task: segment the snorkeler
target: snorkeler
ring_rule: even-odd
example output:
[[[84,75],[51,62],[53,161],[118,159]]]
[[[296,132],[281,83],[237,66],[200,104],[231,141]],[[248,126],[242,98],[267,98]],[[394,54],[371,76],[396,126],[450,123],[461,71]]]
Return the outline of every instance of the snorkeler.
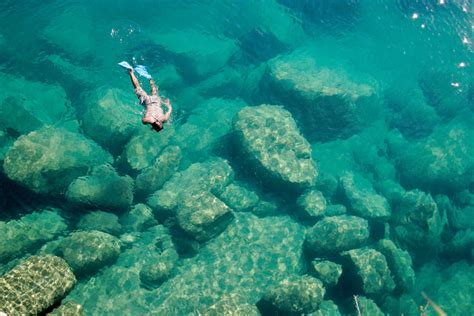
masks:
[[[134,70],[131,66],[128,70],[132,83],[135,89],[134,91],[140,101],[140,104],[144,106],[146,110],[144,115],[142,119],[142,124],[150,124],[153,129],[157,132],[161,131],[163,128],[163,123],[169,120],[172,111],[172,107],[168,98],[162,101],[158,93],[158,89],[150,75],[149,80],[151,87],[151,93],[149,96],[142,88],[139,82],[134,73]],[[164,104],[167,108],[167,112],[165,114],[160,104]]]

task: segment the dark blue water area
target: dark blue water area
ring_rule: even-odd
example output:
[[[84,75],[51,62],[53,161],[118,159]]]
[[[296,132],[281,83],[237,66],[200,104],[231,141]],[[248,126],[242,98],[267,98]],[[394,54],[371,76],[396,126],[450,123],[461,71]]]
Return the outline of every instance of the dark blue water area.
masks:
[[[34,294],[19,305],[34,314],[81,305],[85,315],[220,315],[233,310],[243,315],[382,315],[420,315],[419,305],[431,316],[438,307],[450,315],[474,315],[474,91],[473,52],[474,6],[470,0],[268,0],[217,1],[194,0],[6,1],[0,2],[0,276],[0,284],[21,288],[23,280],[7,278],[11,270],[33,255],[55,255],[65,260],[78,282],[38,308]],[[158,134],[142,123],[143,108],[137,101],[128,73],[117,64],[122,61],[145,66],[158,84],[160,97],[172,100],[172,118]],[[0,299],[0,311],[14,316],[16,298],[13,290]],[[47,286],[38,286],[36,295],[47,295]],[[145,91],[150,91],[149,81],[138,77]],[[55,283],[54,275],[36,282]]]

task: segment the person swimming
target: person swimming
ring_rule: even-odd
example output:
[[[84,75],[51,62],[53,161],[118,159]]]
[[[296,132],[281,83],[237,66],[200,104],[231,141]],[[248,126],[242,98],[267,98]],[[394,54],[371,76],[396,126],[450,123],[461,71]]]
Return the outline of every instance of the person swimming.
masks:
[[[158,88],[155,83],[153,79],[149,76],[149,80],[151,88],[151,94],[149,95],[144,91],[134,73],[134,69],[131,67],[127,69],[134,87],[134,91],[137,96],[139,100],[141,105],[145,106],[145,112],[141,122],[144,124],[150,124],[153,129],[157,132],[160,132],[163,128],[163,123],[169,120],[172,112],[172,107],[170,103],[169,99],[162,100],[158,92]],[[167,107],[167,111],[165,114],[161,106],[163,104]]]

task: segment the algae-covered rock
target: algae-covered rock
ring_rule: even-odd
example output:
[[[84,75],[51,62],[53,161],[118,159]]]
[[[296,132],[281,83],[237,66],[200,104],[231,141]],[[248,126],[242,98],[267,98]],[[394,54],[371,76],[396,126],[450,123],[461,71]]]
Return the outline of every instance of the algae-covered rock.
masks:
[[[121,231],[122,228],[118,220],[118,216],[112,213],[100,211],[95,211],[82,216],[77,226],[77,229],[82,230],[96,230],[100,231],[114,235],[118,235]]]
[[[339,316],[343,315],[340,312],[338,307],[333,301],[329,300],[324,300],[320,305],[318,310],[312,313],[308,314],[308,316]]]
[[[173,128],[166,128],[157,135],[155,131],[147,129],[141,129],[134,135],[126,145],[122,153],[119,158],[119,162],[125,166],[126,168],[135,172],[145,169],[145,168],[153,166],[156,159],[160,153],[164,154],[164,148],[168,148],[167,146],[170,142],[170,140],[176,136]]]
[[[109,165],[101,165],[93,168],[87,176],[79,177],[70,184],[67,191],[66,196],[69,201],[75,202],[97,207],[101,207],[109,209],[126,209],[131,205],[133,200],[134,186],[133,180],[128,176],[119,176],[113,167]]]
[[[378,87],[377,82],[366,75],[353,71],[348,73],[347,66],[344,70],[333,63],[328,67],[317,58],[313,52],[298,50],[288,55],[279,56],[269,61],[265,76],[263,77],[261,85],[268,90],[268,94],[287,107],[302,125],[304,134],[311,140],[325,140],[341,138],[346,138],[356,132],[379,116],[380,112],[377,93]]]
[[[115,237],[106,233],[97,231],[88,231],[84,232],[73,232],[70,236],[65,238],[60,242],[56,251],[66,260],[76,274],[80,274],[82,275],[94,272],[108,264],[114,262],[120,254],[120,241]]]
[[[34,315],[39,314],[45,311],[63,298],[76,283],[76,279],[67,263],[61,258],[54,256],[32,256],[23,261],[6,274],[0,277],[0,308],[1,312],[11,315]]]
[[[49,127],[43,127],[42,129],[32,132],[17,139],[13,145],[6,154],[3,167],[6,175],[13,180],[33,191],[38,193],[53,194],[57,195],[65,192],[69,184],[76,178],[85,174],[90,167],[112,161],[111,156],[98,145],[79,134],[70,132],[61,128]]]
[[[107,89],[99,88],[89,94],[86,99],[87,109],[83,117],[83,124],[84,132],[98,143],[107,148],[115,151],[129,139],[134,131],[140,128],[140,115],[134,111],[140,109],[132,94],[122,90],[113,88]]]
[[[235,181],[227,186],[223,193],[219,196],[221,200],[235,211],[246,211],[256,206],[259,201],[259,196],[254,192],[241,185]]]
[[[342,265],[330,261],[324,260],[312,260],[311,265],[313,270],[314,276],[323,282],[325,286],[335,286],[339,280],[342,273]]]
[[[242,296],[232,293],[227,295],[223,295],[220,299],[211,305],[199,312],[204,316],[223,316],[240,315],[257,316],[261,315],[258,309],[254,304],[248,304]]]
[[[154,211],[158,218],[165,218],[176,214],[176,209],[180,200],[180,196],[188,192],[210,192],[217,195],[223,192],[228,184],[233,181],[234,173],[232,168],[225,159],[216,158],[203,163],[195,163],[185,170],[174,174],[165,184],[162,188],[149,197],[147,203]]]
[[[413,269],[412,259],[409,253],[397,247],[390,239],[384,239],[379,241],[377,245],[377,249],[385,256],[386,260],[398,289],[402,291],[408,291],[412,289],[415,283],[415,273]]]
[[[405,193],[399,206],[394,214],[394,225],[393,225],[395,236],[400,243],[411,249],[416,249],[419,254],[433,251],[440,247],[440,237],[446,223],[446,216],[440,212],[437,205],[432,196],[416,189]]]
[[[345,173],[340,179],[342,190],[348,202],[353,213],[358,216],[371,219],[386,219],[390,217],[391,212],[390,207],[386,199],[382,196],[376,193],[370,181],[358,174],[350,173]]]
[[[181,195],[177,211],[177,218],[179,226],[185,231],[199,241],[204,241],[208,240],[222,232],[234,218],[234,215],[229,207],[210,192],[203,191],[201,192],[192,192],[187,194]]]
[[[386,315],[374,301],[370,299],[363,296],[356,296],[355,298],[357,301],[357,306],[359,310],[354,312],[356,313],[360,312],[361,315],[382,316]]]
[[[146,196],[159,190],[167,180],[169,180],[174,173],[178,170],[182,156],[180,147],[174,146],[167,146],[156,159],[151,166],[142,170],[136,178],[135,183],[137,195]]]
[[[246,107],[239,112],[234,119],[234,131],[237,144],[244,155],[251,163],[254,169],[265,177],[267,184],[277,183],[293,189],[301,189],[314,185],[318,174],[315,164],[312,159],[310,145],[300,133],[297,126],[290,113],[279,106],[262,105],[255,107]]]
[[[82,316],[84,315],[84,311],[82,305],[72,301],[68,301],[68,302],[60,306],[54,310],[50,313],[47,314],[47,316]]]
[[[365,248],[360,248],[347,251],[342,254],[348,260],[344,270],[351,274],[351,279],[366,295],[379,298],[386,294],[391,292],[395,288],[395,284],[392,278],[386,259],[383,254],[373,249]]]
[[[425,139],[399,146],[395,150],[399,164],[402,183],[405,187],[447,193],[463,190],[474,183],[474,130],[473,132],[474,120],[473,115],[464,115],[461,119],[457,119],[446,125],[439,125],[430,136]]]
[[[148,228],[153,226],[157,224],[157,222],[154,218],[152,210],[147,205],[139,203],[135,205],[126,213],[120,218],[120,222],[123,227],[125,231],[140,231]]]
[[[64,219],[55,211],[46,210],[41,212],[29,214],[22,217],[18,220],[14,220],[7,222],[0,222],[0,263],[5,262],[12,258],[22,255],[45,243],[55,238],[66,231],[67,225]]]
[[[282,280],[275,286],[268,290],[263,299],[279,311],[289,313],[305,314],[314,312],[318,309],[320,304],[323,300],[325,293],[325,289],[321,281],[311,276],[303,275],[305,276],[291,276]]]
[[[363,246],[367,241],[369,237],[369,226],[366,220],[358,217],[342,215],[340,216],[327,217],[318,222],[311,228],[307,231],[305,243],[307,249],[323,256],[327,254],[335,253]]]
[[[327,205],[326,199],[321,192],[314,190],[303,193],[297,200],[297,203],[299,207],[298,211],[303,218],[307,218],[314,219],[323,216],[325,212]]]

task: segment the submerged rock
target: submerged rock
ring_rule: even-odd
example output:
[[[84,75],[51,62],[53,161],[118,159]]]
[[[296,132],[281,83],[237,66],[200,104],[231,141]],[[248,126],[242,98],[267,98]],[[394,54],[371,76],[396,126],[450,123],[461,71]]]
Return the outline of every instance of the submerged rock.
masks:
[[[106,233],[97,231],[88,231],[86,232],[75,232],[62,240],[58,245],[56,252],[66,260],[76,274],[84,275],[95,272],[101,268],[115,261],[118,257],[120,253],[120,241],[115,237]]]
[[[373,249],[363,248],[359,249],[354,249],[343,253],[343,256],[348,260],[347,264],[344,268],[344,271],[348,271],[351,277],[351,281],[355,283],[365,294],[373,297],[380,298],[389,293],[395,288],[395,284],[393,280],[385,257],[379,252]]]
[[[259,201],[259,196],[254,192],[248,189],[244,186],[235,181],[228,185],[224,191],[219,197],[231,208],[236,211],[247,211],[255,207]]]
[[[111,234],[116,235],[120,234],[122,228],[118,220],[118,216],[112,213],[100,211],[95,211],[82,216],[77,226],[77,229],[86,231],[89,230],[96,230]]]
[[[45,125],[53,124],[59,126],[77,128],[77,123],[74,112],[64,90],[61,86],[46,84],[41,82],[29,81],[23,78],[8,75],[0,72],[0,83],[2,87],[2,91],[0,91],[0,129],[7,130],[17,136],[28,133],[40,128]]]
[[[376,193],[370,181],[358,174],[350,173],[345,173],[340,179],[341,187],[346,199],[348,200],[351,210],[356,215],[364,218],[373,219],[387,219],[390,217],[391,213],[390,207],[386,199],[382,196]]]
[[[447,125],[439,125],[430,136],[425,139],[406,144],[402,142],[400,145],[394,147],[395,154],[398,159],[402,183],[405,187],[412,188],[417,188],[434,192],[444,192],[448,193],[465,189],[474,182],[474,133],[473,129],[474,123],[473,115],[466,115],[461,119],[455,120]]]
[[[385,257],[392,274],[397,287],[400,291],[407,292],[411,290],[414,286],[415,282],[415,274],[411,257],[409,253],[397,247],[391,240],[387,239],[383,239],[378,242],[377,248]]]
[[[158,136],[154,130],[142,129],[134,136],[131,139],[126,145],[124,150],[118,160],[125,168],[134,172],[138,172],[148,167],[153,166],[157,157],[165,152],[164,148],[169,148],[167,146],[172,138],[176,136],[173,128],[165,128]]]
[[[313,53],[305,51],[296,51],[288,55],[280,56],[271,60],[268,64],[267,70],[261,84],[276,101],[285,105],[302,125],[303,132],[308,139],[320,141],[341,138],[346,138],[360,130],[364,126],[373,121],[380,116],[380,107],[377,94],[378,84],[365,74],[360,74],[356,72],[349,73],[334,66],[328,67],[315,58]]]
[[[356,309],[355,313],[361,312],[359,313],[362,315],[379,316],[383,316],[386,315],[374,301],[370,299],[363,296],[356,296],[357,302],[357,307],[359,308],[358,312]]]
[[[13,180],[33,191],[39,193],[58,195],[65,192],[69,184],[76,178],[85,174],[90,167],[112,161],[112,157],[98,145],[79,134],[70,132],[61,128],[49,127],[44,127],[42,129],[32,132],[17,139],[13,145],[6,154],[3,167],[6,175]]]
[[[41,212],[29,214],[22,217],[18,220],[14,220],[7,222],[0,222],[0,263],[6,262],[15,257],[23,255],[27,252],[31,251],[45,243],[55,238],[66,231],[67,225],[64,219],[55,211],[46,210]]]
[[[169,180],[178,169],[182,158],[181,149],[176,146],[167,146],[160,154],[152,164],[150,167],[141,170],[140,174],[136,177],[135,184],[137,195],[145,197],[152,193],[153,193],[162,188],[165,182]]]
[[[192,165],[187,169],[181,172],[175,173],[165,184],[162,188],[149,197],[147,203],[154,211],[157,217],[162,219],[167,217],[176,215],[176,210],[180,200],[181,195],[191,192],[210,192],[217,195],[221,194],[229,183],[232,182],[234,175],[232,168],[226,160],[218,158],[212,159],[204,163],[196,163]]]
[[[274,307],[277,311],[285,313],[306,314],[314,312],[318,309],[320,304],[323,300],[325,293],[325,289],[322,282],[319,280],[310,276],[305,275],[303,276],[293,276],[283,279],[276,285],[270,289],[265,294],[263,299]]]
[[[298,211],[300,212],[301,217],[306,218],[315,219],[324,215],[326,210],[327,204],[326,200],[322,193],[313,189],[312,191],[306,192],[297,199],[297,203],[299,207]]]
[[[23,261],[6,274],[0,277],[0,306],[1,312],[13,315],[19,314],[26,315],[35,314],[40,314],[45,311],[63,298],[76,283],[76,279],[67,263],[62,259],[57,256],[32,256]]]
[[[360,247],[366,243],[369,237],[369,226],[366,220],[358,217],[342,215],[340,216],[327,217],[321,220],[308,230],[306,236],[305,245],[307,249],[321,256],[325,256],[329,254],[336,254],[342,251]]]
[[[83,127],[86,134],[103,146],[113,151],[116,151],[131,137],[132,133],[140,127],[137,123],[140,123],[139,106],[133,98],[133,94],[117,89],[105,89],[99,88],[88,95],[86,100],[87,106],[83,118]],[[135,104],[137,111],[133,110]]]
[[[262,174],[267,184],[273,184],[277,183],[286,187],[299,190],[314,185],[318,174],[315,164],[312,159],[310,144],[301,135],[290,113],[278,106],[265,105],[254,107],[247,107],[241,110],[234,119],[234,131],[237,145],[256,171]]]
[[[206,241],[221,233],[234,218],[234,216],[231,210],[227,205],[212,194],[212,193],[203,191],[205,192],[191,192],[180,196],[180,200],[177,211],[177,220],[180,227],[198,241]]]
[[[342,273],[342,265],[330,261],[322,260],[314,260],[311,264],[315,276],[320,280],[327,286],[334,286],[337,284]]]
[[[120,222],[122,225],[125,231],[141,231],[150,227],[154,226],[158,223],[154,218],[152,210],[147,205],[143,204],[136,204],[126,213],[120,218]]]
[[[185,73],[187,78],[201,78],[218,71],[223,67],[236,51],[237,47],[233,41],[222,36],[217,37],[209,33],[206,33],[191,29],[177,29],[172,31],[161,31],[151,36],[151,41],[163,48],[168,53],[174,54],[179,61],[178,66],[181,71]]]
[[[133,199],[133,180],[128,176],[119,176],[113,167],[109,165],[102,165],[93,168],[87,176],[79,177],[70,184],[67,191],[66,196],[69,201],[80,203],[101,208],[114,209],[128,209],[132,203]]]
[[[394,223],[393,227],[395,235],[398,241],[407,247],[413,250],[417,250],[417,254],[422,256],[437,250],[441,246],[440,241],[440,237],[446,223],[446,214],[442,214],[432,196],[416,189],[405,193],[400,204],[394,213]]]

